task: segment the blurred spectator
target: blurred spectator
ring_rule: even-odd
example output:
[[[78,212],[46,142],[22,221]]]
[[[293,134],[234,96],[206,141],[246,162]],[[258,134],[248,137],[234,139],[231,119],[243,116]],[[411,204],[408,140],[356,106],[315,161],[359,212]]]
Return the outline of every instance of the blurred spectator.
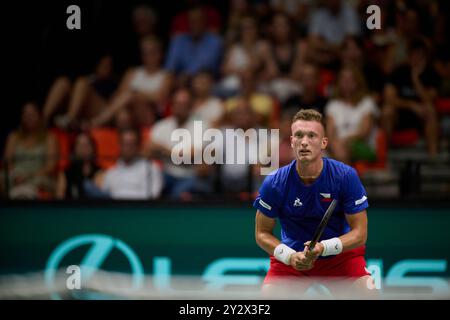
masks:
[[[171,29],[171,35],[172,37],[182,33],[187,33],[192,32],[193,28],[190,19],[190,11],[194,8],[200,10],[202,14],[205,18],[205,27],[207,31],[212,33],[216,33],[220,32],[222,20],[220,14],[217,9],[210,5],[206,4],[202,4],[202,0],[184,0],[184,6],[187,8],[175,16],[172,22]]]
[[[256,118],[256,124],[263,127],[271,127],[275,119],[274,102],[271,97],[256,90],[255,75],[250,70],[242,73],[240,78],[241,90],[237,96],[226,99],[225,104],[226,112],[229,112],[236,108],[243,101],[247,101],[253,111]]]
[[[434,67],[439,76],[441,80],[440,86],[438,87],[439,91],[439,96],[450,98],[450,45],[446,48],[442,48],[435,60]]]
[[[376,121],[379,111],[374,101],[368,94],[362,73],[356,67],[344,67],[339,73],[334,96],[328,103],[325,108],[327,135],[329,139],[329,149],[333,157],[338,160],[348,163],[351,161],[361,160],[376,161]]]
[[[108,103],[115,91],[118,83],[113,70],[113,58],[109,55],[103,55],[98,63],[93,74],[80,77],[72,84],[69,77],[64,76],[57,78],[51,87],[47,96],[43,112],[44,121],[47,123],[52,123],[52,119],[61,107],[68,102],[68,107],[64,114],[55,118],[55,123],[60,127],[78,127],[84,122],[89,120],[97,116],[104,111]]]
[[[191,159],[196,152],[201,152],[202,142],[202,137],[194,135],[194,122],[192,118],[193,98],[191,92],[184,88],[180,88],[173,94],[172,115],[159,121],[153,126],[150,136],[150,141],[147,152],[150,157],[159,159],[163,162],[165,187],[164,194],[168,196],[172,199],[187,199],[192,192],[196,192],[198,187],[196,173],[196,167],[191,164],[174,164],[172,160],[172,150],[175,145],[180,143],[172,139],[172,134],[177,129],[183,129],[187,130],[191,138],[191,145],[187,146],[191,151]],[[194,146],[200,146],[196,149]]]
[[[157,28],[158,20],[157,15],[153,9],[147,5],[143,4],[133,7],[132,16],[132,23],[133,29],[139,40],[141,40],[146,37],[155,37],[158,35]]]
[[[95,142],[89,134],[85,133],[80,133],[76,138],[73,150],[73,154],[69,166],[65,171],[58,174],[56,189],[56,199],[81,199],[96,195],[98,193],[90,194],[92,189],[96,190],[95,184],[100,182],[98,180],[102,173],[102,171],[96,162],[96,147]]]
[[[336,0],[325,0],[324,6],[317,9],[312,14],[308,31],[309,35],[308,58],[321,65],[327,65],[335,61],[338,54],[339,46],[347,35],[360,35],[361,22],[355,9],[349,5],[346,1]]]
[[[121,157],[118,161],[115,167],[108,170],[105,174],[102,185],[102,190],[107,193],[114,199],[133,199],[137,200],[154,199],[159,197],[163,188],[163,179],[162,172],[158,165],[145,159],[140,156],[141,136],[139,130],[129,129],[125,129],[120,132],[120,149]]]
[[[293,117],[297,113],[299,109],[294,108],[290,108],[282,112],[280,122],[280,130],[279,159],[279,163],[280,167],[288,164],[295,159],[295,155],[292,148],[291,143],[291,125]]]
[[[228,96],[236,93],[239,89],[240,84],[239,79],[242,72],[249,70],[252,72],[258,72],[262,65],[262,61],[260,57],[260,53],[264,42],[260,39],[258,25],[254,17],[250,16],[245,16],[240,19],[239,29],[237,33],[236,41],[234,41],[226,51],[224,61],[222,65],[222,71],[223,79],[218,86],[218,91],[220,96]]]
[[[448,36],[450,32],[450,26],[447,22],[445,14],[446,13],[440,12],[437,15],[436,20],[434,24],[433,37],[434,52],[435,54],[434,67],[436,71],[439,75],[441,79],[441,84],[439,88],[439,95],[445,97],[450,98],[450,41],[448,40]]]
[[[449,45],[448,34],[447,32],[450,31],[450,26],[447,21],[448,12],[442,11],[437,11],[435,15],[435,20],[433,24],[432,37],[433,44],[437,53],[441,49],[445,48],[448,50]],[[447,11],[450,7],[448,4],[446,9]],[[436,10],[442,10],[441,8]]]
[[[54,172],[49,167],[64,167],[67,161],[41,160],[57,154],[55,141],[59,142],[61,158],[66,159],[70,148],[65,144],[66,132],[52,128],[57,140],[44,128],[46,124],[72,130],[89,129],[98,146],[98,164],[107,169],[119,156],[118,132],[139,128],[149,157],[156,158],[164,164],[165,194],[174,199],[188,200],[210,194],[219,185],[230,192],[251,191],[258,165],[221,167],[202,165],[174,165],[170,154],[176,143],[169,138],[175,129],[184,128],[193,133],[195,120],[201,120],[203,128],[280,128],[280,164],[288,164],[292,159],[289,124],[293,113],[301,109],[315,109],[327,115],[331,155],[345,162],[376,159],[375,136],[379,137],[378,146],[382,145],[383,135],[377,135],[378,105],[383,106],[381,123],[387,134],[387,140],[395,143],[413,131],[423,131],[430,156],[436,155],[439,147],[438,133],[446,134],[450,89],[448,3],[444,1],[401,0],[397,1],[287,0],[233,0],[229,3],[214,4],[203,0],[185,0],[168,11],[156,11],[146,4],[129,6],[123,12],[131,23],[123,33],[121,23],[107,32],[101,28],[94,31],[95,44],[87,55],[65,61],[58,69],[66,68],[76,60],[78,67],[56,79],[46,95],[43,111],[43,126],[39,120],[23,120],[21,128],[9,136],[5,154],[12,169],[11,197],[43,198],[52,196],[54,189]],[[71,164],[67,170],[58,174],[57,198],[87,197],[92,191],[95,197],[102,197],[121,187],[118,182],[105,193],[94,188],[102,176],[94,159],[96,151],[88,135],[82,133],[77,139]],[[366,9],[371,3],[381,6],[381,29],[370,30],[365,27]],[[121,54],[101,56],[90,74],[83,72],[97,45],[106,45]],[[119,180],[122,173],[138,172],[141,160],[137,155],[135,161],[119,161],[115,175]],[[200,149],[201,141],[190,142],[191,156]],[[119,85],[114,71],[127,69]],[[138,197],[156,197],[157,192],[150,191]],[[67,55],[44,55],[62,61]],[[39,160],[30,161],[27,155],[40,154]],[[127,197],[127,191],[118,190],[119,198]],[[115,12],[116,6],[107,6],[108,12]],[[165,56],[163,44],[170,44]],[[33,110],[24,112],[32,119]],[[157,29],[161,22],[167,30]],[[102,164],[101,159],[110,159],[109,163]],[[40,174],[22,174],[34,170]],[[228,22],[221,29],[222,18]],[[173,88],[190,88],[177,90],[173,95]],[[229,8],[227,12],[216,9]],[[424,35],[423,41],[415,41]]]
[[[259,77],[263,83],[265,90],[269,93],[274,95],[283,103],[288,96],[298,91],[298,85],[293,78],[294,70],[299,69],[304,62],[306,51],[306,42],[297,39],[293,27],[292,22],[288,16],[284,14],[279,13],[274,15],[271,24],[269,41],[264,43],[261,47],[260,55],[263,62],[263,69]]]
[[[204,122],[204,128],[214,126],[223,115],[224,109],[222,101],[216,97],[212,96],[212,88],[214,81],[212,74],[206,71],[196,73],[192,80],[193,103],[192,118],[194,120],[199,120]]]
[[[161,44],[156,38],[149,37],[141,40],[141,57],[143,65],[128,71],[123,78],[116,95],[104,112],[92,120],[91,125],[95,127],[104,125],[110,122],[111,120],[119,110],[129,107],[138,122],[138,126],[150,126],[156,121],[166,102],[171,86],[171,79],[168,73],[161,68],[162,54],[163,54]]]
[[[395,13],[395,25],[392,43],[389,54],[386,58],[388,59],[388,63],[391,67],[391,71],[397,67],[407,62],[408,56],[408,48],[410,44],[417,36],[421,34],[421,26],[418,12],[414,8],[401,5],[400,4]]]
[[[142,39],[147,38],[157,38],[160,33],[158,29],[158,16],[154,9],[149,6],[145,4],[141,4],[134,7],[131,14],[131,19],[133,32],[133,36],[128,39],[124,39],[124,43],[123,44],[127,43],[127,51],[126,55],[129,56],[129,61],[126,61],[126,66],[134,66],[139,64],[141,60],[141,51],[140,46]]]
[[[22,110],[20,127],[8,135],[4,157],[8,166],[6,172],[8,176],[9,186],[9,197],[12,199],[43,199],[50,198],[54,195],[56,165],[58,158],[58,148],[56,138],[44,126],[39,108],[36,104],[30,102],[25,104]]]
[[[252,13],[255,17],[261,27],[261,32],[263,36],[263,37],[267,37],[270,33],[270,21],[272,20],[273,12],[273,11],[270,5],[270,0],[252,0],[251,3],[252,8],[251,9]]]
[[[134,128],[137,127],[137,123],[133,115],[129,109],[120,109],[116,114],[114,118],[114,127],[119,131],[126,129]]]
[[[307,32],[309,20],[310,12],[313,2],[309,0],[271,0],[271,5],[272,9],[276,12],[283,12],[291,17],[298,32],[301,37],[307,36]]]
[[[384,57],[383,52],[376,51],[383,49],[376,47],[372,49],[372,60],[370,64],[365,60],[365,56],[363,39],[359,37],[347,36],[342,43],[340,53],[340,61],[341,67],[349,66],[353,66],[359,69],[363,74],[369,91],[374,97],[377,102],[381,102],[381,93],[387,80],[388,75],[383,68],[382,63]]]
[[[314,65],[309,63],[305,63],[301,69],[300,67],[299,76],[299,84],[301,87],[302,94],[291,95],[283,105],[283,109],[295,109],[295,111],[302,109],[315,109],[323,114],[324,108],[328,100],[320,94],[318,89],[319,81],[319,72],[318,67]]]
[[[434,70],[428,63],[428,49],[427,45],[423,39],[419,38],[410,44],[408,63],[401,66],[395,69],[384,90],[383,123],[388,139],[391,137],[394,130],[414,129],[421,130],[423,129],[427,143],[428,151],[430,156],[435,156],[438,151],[438,125],[434,102],[437,96],[437,88],[439,84],[439,77]]]
[[[383,1],[379,1],[378,5],[380,6],[380,19],[381,29],[371,29],[363,28],[365,34],[361,37],[364,41],[365,45],[363,46],[367,58],[366,61],[368,65],[375,64],[377,68],[383,71],[383,75],[389,75],[393,70],[394,66],[393,54],[395,46],[396,34],[394,23],[390,23],[393,18],[390,19],[391,13],[391,8],[389,5],[393,2]],[[362,19],[367,19],[367,15],[366,10],[368,6],[372,4],[369,0],[365,0],[359,4],[362,13]],[[360,37],[351,36],[347,38],[351,38],[359,39]],[[367,84],[370,88],[370,83]]]
[[[297,13],[300,2],[301,3],[306,1],[292,0],[270,0],[270,4],[272,9],[276,12],[282,12],[292,17],[293,16]]]
[[[260,183],[259,179],[260,175],[258,168],[258,153],[253,150],[259,150],[261,143],[268,143],[260,139],[257,143],[254,139],[245,139],[245,132],[249,129],[253,128],[258,129],[254,112],[246,100],[241,100],[226,116],[228,122],[220,128],[224,137],[227,137],[226,129],[234,129],[233,134],[239,138],[227,139],[223,139],[223,141],[215,141],[215,149],[219,152],[218,159],[227,159],[227,154],[230,152],[235,155],[234,164],[227,163],[220,165],[219,170],[220,191],[226,194],[233,193],[246,192],[251,193],[256,190]],[[240,144],[235,142],[240,140],[246,142],[246,144]],[[260,138],[257,134],[255,137]]]
[[[249,4],[249,0],[230,0],[230,6],[228,18],[226,26],[225,35],[225,42],[227,46],[231,45],[233,43],[237,42],[239,38],[242,31],[242,26],[243,20],[247,17],[251,16],[251,8]]]
[[[167,70],[175,74],[180,78],[179,85],[184,85],[187,81],[186,77],[194,74],[202,70],[211,70],[216,76],[220,66],[222,55],[222,41],[220,37],[207,31],[204,13],[199,7],[195,7],[189,10],[189,21],[190,29],[189,33],[181,34],[175,37],[171,41],[170,46],[165,66]]]

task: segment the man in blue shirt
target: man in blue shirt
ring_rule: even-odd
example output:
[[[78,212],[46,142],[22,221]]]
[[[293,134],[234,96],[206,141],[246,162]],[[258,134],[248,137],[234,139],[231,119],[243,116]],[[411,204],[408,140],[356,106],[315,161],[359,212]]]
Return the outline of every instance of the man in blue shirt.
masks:
[[[214,73],[218,72],[222,56],[222,41],[220,37],[206,31],[206,23],[203,11],[199,8],[192,8],[189,13],[190,33],[182,34],[177,36],[171,41],[165,66],[167,70],[178,75],[184,75],[191,76],[200,71],[207,70]]]
[[[368,206],[367,195],[354,169],[342,163],[322,156],[322,151],[326,148],[328,143],[321,114],[313,109],[300,110],[294,117],[291,126],[291,143],[296,159],[267,176],[260,189],[259,194],[254,203],[256,210],[256,243],[271,256],[270,269],[264,281],[263,291],[270,292],[276,291],[277,281],[289,279],[290,284],[292,278],[306,280],[316,277],[331,279],[332,278],[351,282],[351,288],[359,288],[366,291],[374,288],[373,280],[366,268],[366,263],[364,258],[367,235],[367,217],[366,210]],[[308,245],[332,199],[336,199],[338,203],[320,240],[310,252]],[[278,218],[281,226],[281,241],[272,234]]]

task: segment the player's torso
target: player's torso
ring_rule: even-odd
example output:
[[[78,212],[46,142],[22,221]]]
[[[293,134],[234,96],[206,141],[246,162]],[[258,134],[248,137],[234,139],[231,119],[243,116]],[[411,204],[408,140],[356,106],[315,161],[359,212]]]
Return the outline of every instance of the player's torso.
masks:
[[[295,220],[316,219],[320,220],[333,199],[338,199],[339,197],[338,190],[336,190],[330,186],[323,185],[319,186],[314,185],[304,188],[288,188],[286,196],[283,205],[283,210],[282,214],[286,217]],[[339,202],[335,212],[339,212],[340,210]]]
[[[302,184],[294,167],[292,170],[286,182],[282,207],[281,218],[289,219],[298,222],[305,222],[320,221],[333,199],[337,199],[338,203],[331,220],[344,219],[343,211],[343,207],[340,201],[340,193],[341,184],[337,176],[333,174],[328,165],[324,167],[325,172],[322,173],[316,181],[309,185]]]

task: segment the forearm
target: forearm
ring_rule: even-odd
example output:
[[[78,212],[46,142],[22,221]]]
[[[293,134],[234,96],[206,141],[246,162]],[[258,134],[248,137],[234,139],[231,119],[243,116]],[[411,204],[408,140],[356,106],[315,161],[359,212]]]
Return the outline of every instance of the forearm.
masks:
[[[156,143],[152,143],[149,149],[149,157],[154,158],[171,158],[172,151],[169,149],[163,146]]]
[[[93,127],[101,126],[112,120],[116,114],[130,102],[131,98],[131,94],[130,92],[126,92],[122,94],[117,96],[112,102],[104,111],[94,118],[92,119],[91,123]]]
[[[395,99],[393,103],[396,108],[401,109],[412,109],[413,107],[414,102],[415,101],[406,99],[398,98],[396,99]]]
[[[342,248],[343,246],[342,252],[350,250],[361,246],[365,244],[367,239],[367,233],[362,231],[358,229],[354,229],[349,232],[339,237],[342,243]]]
[[[422,101],[426,103],[430,103],[432,102],[432,98],[431,97],[428,93],[426,89],[418,77],[413,77],[413,82],[412,80],[415,89],[419,97]]]
[[[256,234],[256,241],[259,246],[260,247],[270,255],[273,255],[274,253],[275,248],[281,243],[273,234],[266,232],[261,232]]]
[[[364,140],[369,137],[369,136],[372,131],[372,125],[368,125],[368,126],[361,127],[357,132],[351,135],[350,135],[345,139],[347,143],[350,143],[356,140]]]
[[[113,105],[113,106],[105,110],[100,114],[91,120],[91,124],[93,127],[97,127],[102,126],[111,120],[115,115],[119,108],[118,105]]]
[[[161,94],[158,92],[152,92],[154,93],[148,92],[139,92],[144,98],[147,102],[154,103],[158,102],[161,98]]]

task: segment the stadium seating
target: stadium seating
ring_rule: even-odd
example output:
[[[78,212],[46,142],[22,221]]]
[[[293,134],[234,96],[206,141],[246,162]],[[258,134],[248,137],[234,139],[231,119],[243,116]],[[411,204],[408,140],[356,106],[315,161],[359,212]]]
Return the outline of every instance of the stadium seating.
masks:
[[[119,142],[118,138],[119,138],[117,129],[113,128],[94,128],[90,130],[90,134],[91,134],[96,143],[97,151],[97,161],[99,166],[104,169],[107,169],[113,166],[117,160],[119,156],[120,152]]]

